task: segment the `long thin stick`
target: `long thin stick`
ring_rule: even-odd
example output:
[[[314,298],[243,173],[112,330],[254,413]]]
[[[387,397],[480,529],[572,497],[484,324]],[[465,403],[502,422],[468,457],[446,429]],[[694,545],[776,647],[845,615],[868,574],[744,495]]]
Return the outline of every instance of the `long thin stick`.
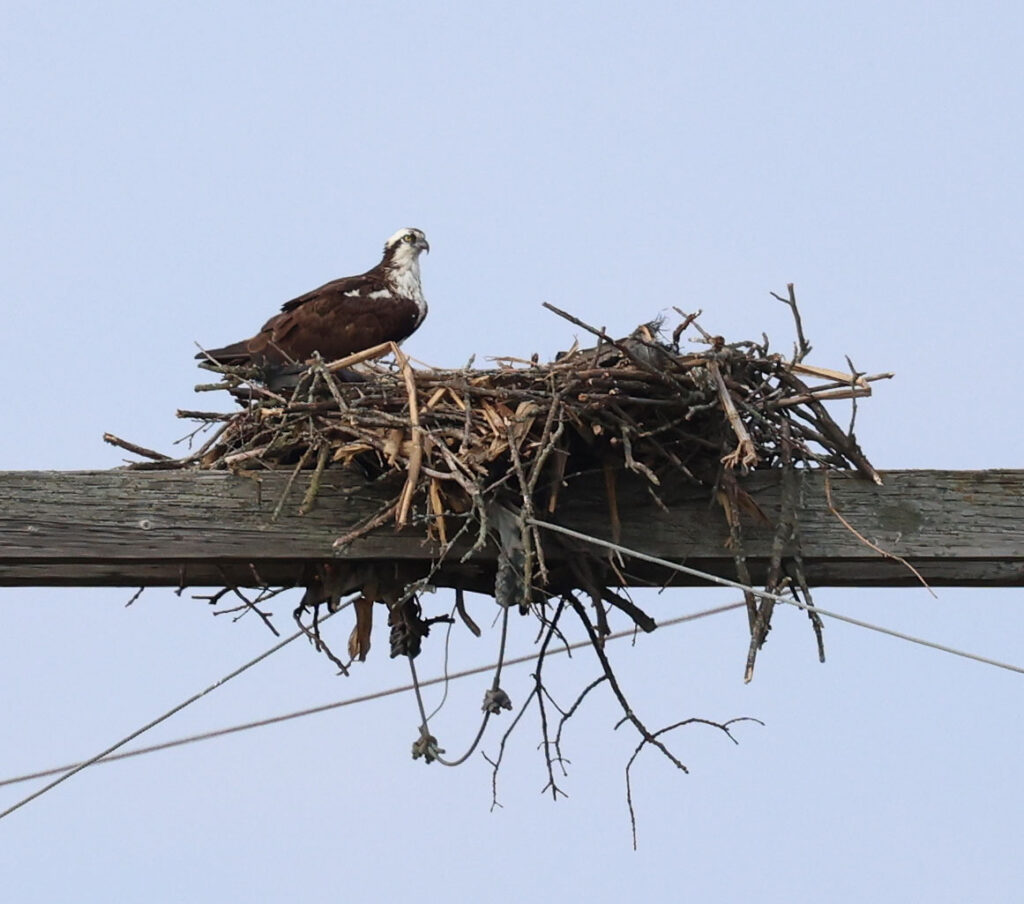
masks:
[[[409,457],[407,478],[401,495],[396,515],[396,523],[400,527],[407,525],[413,497],[417,487],[423,455],[424,432],[420,422],[416,383],[409,360],[401,351],[396,344],[391,343],[392,349],[404,377],[409,403],[409,416],[412,427],[412,446]]]
[[[391,342],[386,342],[323,365],[328,373],[334,373],[338,371],[375,358],[382,357],[397,347]]]
[[[110,433],[103,433],[103,439],[107,443],[121,448],[138,455],[157,461],[171,461],[171,456],[140,446],[120,438]]]
[[[708,369],[715,379],[719,397],[730,424],[738,442],[737,448],[722,459],[722,463],[732,469],[738,464],[745,468],[751,467],[759,461],[755,446],[740,418],[717,361],[712,360],[708,362]]]

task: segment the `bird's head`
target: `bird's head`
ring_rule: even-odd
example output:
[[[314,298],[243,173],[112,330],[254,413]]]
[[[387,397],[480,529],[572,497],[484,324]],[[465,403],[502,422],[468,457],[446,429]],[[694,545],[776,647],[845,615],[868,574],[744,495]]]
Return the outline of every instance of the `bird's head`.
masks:
[[[392,293],[404,298],[410,298],[416,301],[420,308],[420,321],[425,314],[426,306],[420,282],[419,256],[424,251],[430,251],[424,232],[415,228],[407,227],[398,231],[387,240],[381,265],[385,280]]]
[[[429,244],[423,231],[415,228],[407,227],[401,229],[388,238],[385,244],[384,255],[397,265],[401,266],[416,260],[423,251],[429,251]]]

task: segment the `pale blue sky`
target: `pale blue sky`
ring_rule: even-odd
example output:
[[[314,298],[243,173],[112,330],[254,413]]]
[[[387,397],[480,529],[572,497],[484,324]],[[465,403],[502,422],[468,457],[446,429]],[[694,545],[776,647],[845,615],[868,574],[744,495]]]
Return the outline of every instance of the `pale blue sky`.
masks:
[[[281,302],[330,278],[366,270],[398,226],[421,226],[432,241],[422,272],[431,315],[406,349],[420,359],[448,366],[500,354],[549,356],[572,341],[571,329],[539,306],[547,300],[621,333],[670,305],[704,309],[703,324],[733,340],[769,334],[780,349],[792,342],[788,314],[767,295],[795,280],[817,364],[898,372],[861,407],[858,435],[878,467],[1021,467],[1019,391],[1024,13],[1017,3],[778,3],[263,4],[6,3],[0,11],[0,261],[8,379],[0,468],[112,468],[121,456],[100,440],[106,430],[164,450],[185,431],[173,411],[194,405],[193,341],[219,345],[255,329]],[[502,810],[490,813],[489,767],[478,757],[456,771],[409,761],[418,718],[406,696],[86,772],[0,824],[0,876],[20,901],[367,901],[425,896],[454,902],[647,898],[784,901],[1019,900],[1021,677],[829,622],[827,665],[818,665],[803,615],[781,611],[751,687],[742,685],[746,617],[727,614],[612,648],[624,680],[654,722],[753,715],[767,723],[737,728],[740,747],[698,728],[674,736],[689,777],[648,754],[635,773],[641,849],[631,852],[622,770],[634,745],[607,699],[592,700],[569,735],[568,801],[545,800],[535,721],[526,720],[502,776]],[[204,605],[157,589],[125,612],[126,591],[0,590],[5,615],[0,661],[7,703],[0,778],[92,754],[271,644],[261,624],[213,619]],[[998,658],[1024,662],[1020,591],[821,591],[818,604]],[[163,739],[405,683],[407,672],[380,652],[347,680],[298,643],[153,733]],[[470,739],[484,679],[460,682],[437,728],[451,752]],[[679,591],[645,601],[662,618],[732,599],[723,591]],[[556,666],[566,698],[596,674],[586,655]],[[458,637],[452,653],[459,666],[489,662],[495,642]],[[519,669],[508,693],[522,701],[529,670]],[[533,637],[524,619],[512,643],[524,653]],[[31,788],[0,788],[0,809]]]

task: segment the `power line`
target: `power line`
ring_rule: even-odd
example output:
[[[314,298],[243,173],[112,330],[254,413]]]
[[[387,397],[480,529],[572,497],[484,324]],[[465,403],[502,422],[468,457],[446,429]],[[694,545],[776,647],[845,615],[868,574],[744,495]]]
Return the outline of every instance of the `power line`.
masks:
[[[128,735],[98,754],[83,762],[76,764],[57,778],[0,813],[1,820],[28,803],[46,793],[84,769],[102,760],[126,744],[249,669],[289,644],[298,638],[307,635],[301,629],[204,689]],[[329,613],[323,621],[337,613]]]
[[[60,773],[60,777],[17,803],[0,814],[1,819],[89,766],[114,761],[282,722],[415,689],[414,683],[265,719],[198,734],[117,754],[114,751],[258,663],[305,633],[299,631],[207,688],[88,760],[78,763],[0,780],[0,787]],[[529,518],[528,523],[644,561],[717,584],[766,598],[916,644],[1020,674],[1024,674],[1024,668],[945,645],[804,603],[796,599],[746,585],[739,582],[641,552],[549,522]],[[496,662],[418,682],[423,687],[488,671],[496,667]],[[742,607],[746,603],[733,603],[661,622],[660,628]],[[549,656],[588,646],[590,641],[582,641],[549,651]],[[510,666],[533,660],[532,654],[505,661]],[[609,634],[606,641],[632,635],[634,629]]]
[[[89,766],[116,761],[275,724],[344,707],[414,690],[416,685],[411,683],[289,713],[218,729],[119,753],[112,753],[116,746],[98,758],[1,780],[1,787],[66,772],[79,771]],[[708,609],[659,622],[657,627],[664,628],[743,607],[745,602],[737,602]],[[496,662],[420,681],[419,686],[424,687],[490,671],[496,667]],[[589,639],[549,650],[547,656],[562,654],[590,645]],[[504,660],[504,666],[518,665],[535,659],[535,653]],[[634,628],[608,634],[606,642],[634,635]],[[295,638],[293,637],[262,655],[261,659]],[[41,789],[35,796],[47,789]]]
[[[638,551],[555,524],[530,518],[526,520],[529,524],[559,533],[682,573],[698,577],[713,583],[750,593],[756,596],[791,605],[806,611],[812,611],[860,627],[933,649],[1024,675],[1024,667],[1007,663],[910,635],[834,612],[765,590],[761,590],[741,583]]]

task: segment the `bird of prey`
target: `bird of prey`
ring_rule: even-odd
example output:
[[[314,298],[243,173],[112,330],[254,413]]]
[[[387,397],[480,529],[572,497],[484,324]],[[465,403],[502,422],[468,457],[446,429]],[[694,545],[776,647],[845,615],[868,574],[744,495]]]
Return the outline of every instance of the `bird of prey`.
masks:
[[[386,240],[382,261],[361,275],[337,279],[285,303],[280,312],[267,321],[255,336],[227,346],[198,353],[195,357],[228,365],[251,364],[269,366],[306,362],[316,351],[327,361],[335,360],[388,341],[401,342],[420,326],[428,312],[421,286],[419,256],[424,251],[430,251],[424,232],[414,228],[403,228]]]

